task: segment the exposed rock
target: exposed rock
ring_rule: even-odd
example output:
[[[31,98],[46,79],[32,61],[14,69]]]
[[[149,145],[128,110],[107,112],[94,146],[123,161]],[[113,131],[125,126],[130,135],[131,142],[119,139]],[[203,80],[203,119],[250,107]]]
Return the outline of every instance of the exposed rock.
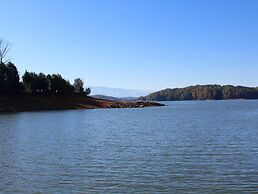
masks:
[[[118,101],[114,102],[109,102],[111,103],[107,104],[107,108],[141,108],[145,107],[160,106],[164,106],[164,104],[153,102],[138,101],[136,102],[129,102]]]

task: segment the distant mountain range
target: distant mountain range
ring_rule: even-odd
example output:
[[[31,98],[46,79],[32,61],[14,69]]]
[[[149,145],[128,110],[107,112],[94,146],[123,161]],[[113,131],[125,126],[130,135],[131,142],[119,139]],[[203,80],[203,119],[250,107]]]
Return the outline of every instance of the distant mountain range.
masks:
[[[121,98],[111,96],[101,95],[92,95],[90,96],[98,99],[108,100],[115,101],[136,101],[139,99],[136,97],[119,97]]]
[[[119,98],[132,97],[136,97],[145,96],[152,92],[151,91],[147,91],[134,89],[129,89],[117,88],[99,87],[91,87],[91,95],[101,95],[106,96]]]
[[[223,86],[217,85],[198,85],[194,86],[191,86],[183,88],[178,88],[170,89],[170,88],[152,93],[144,97],[139,98],[142,100],[153,101],[167,101],[188,100],[205,100],[212,99],[210,100],[235,99],[258,99],[258,87],[251,87],[237,86],[227,85]]]

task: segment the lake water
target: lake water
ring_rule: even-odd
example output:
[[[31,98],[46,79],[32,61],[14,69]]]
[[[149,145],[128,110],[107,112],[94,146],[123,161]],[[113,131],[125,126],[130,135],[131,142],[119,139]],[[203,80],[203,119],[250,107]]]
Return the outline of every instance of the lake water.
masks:
[[[0,115],[0,193],[224,193],[258,193],[258,101],[254,100],[247,101],[239,100],[235,101],[203,101],[165,102],[169,106],[161,107],[134,109],[109,109],[64,111],[6,114]]]

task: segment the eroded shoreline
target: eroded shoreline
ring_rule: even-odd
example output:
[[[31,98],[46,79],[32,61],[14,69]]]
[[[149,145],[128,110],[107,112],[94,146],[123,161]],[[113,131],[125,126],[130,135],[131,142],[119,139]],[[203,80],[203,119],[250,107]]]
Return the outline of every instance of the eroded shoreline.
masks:
[[[154,102],[137,101],[133,102],[127,101],[118,101],[104,100],[82,95],[81,94],[67,95],[40,94],[17,94],[19,95],[4,96],[0,96],[0,113],[15,112],[35,111],[66,110],[84,109],[107,108],[138,108],[160,106],[164,106],[163,104]]]

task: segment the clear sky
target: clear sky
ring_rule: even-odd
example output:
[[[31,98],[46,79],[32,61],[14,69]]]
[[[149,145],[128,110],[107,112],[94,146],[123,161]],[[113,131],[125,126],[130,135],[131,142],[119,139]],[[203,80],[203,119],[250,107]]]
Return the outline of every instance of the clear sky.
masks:
[[[44,0],[40,1],[34,0],[0,0],[0,36],[11,43],[12,49],[9,56],[18,67],[20,74],[23,74],[25,70],[48,73],[60,73],[71,81],[77,77],[82,77],[88,86],[100,86],[154,90],[170,87],[179,87],[198,84],[230,84],[237,85],[258,86],[258,0],[158,0],[107,0],[103,1],[97,0]]]

